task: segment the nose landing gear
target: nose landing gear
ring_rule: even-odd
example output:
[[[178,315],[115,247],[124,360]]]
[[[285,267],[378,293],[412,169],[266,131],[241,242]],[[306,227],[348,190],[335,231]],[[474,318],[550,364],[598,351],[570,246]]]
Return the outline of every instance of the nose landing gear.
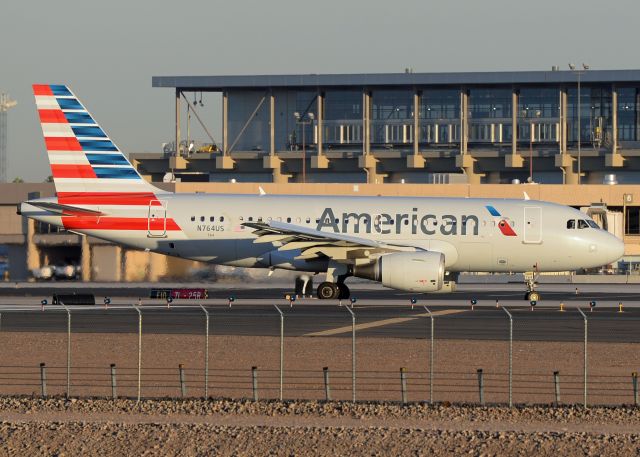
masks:
[[[532,271],[524,273],[525,281],[527,287],[527,291],[524,296],[524,300],[531,301],[536,301],[536,302],[540,300],[540,294],[534,290],[537,285],[535,275]]]

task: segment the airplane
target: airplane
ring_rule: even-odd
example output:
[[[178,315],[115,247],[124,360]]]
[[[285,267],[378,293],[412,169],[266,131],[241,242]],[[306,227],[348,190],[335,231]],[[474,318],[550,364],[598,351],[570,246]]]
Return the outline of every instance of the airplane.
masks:
[[[600,228],[587,214],[573,208],[543,201],[508,199],[419,197],[269,195],[261,191],[259,195],[174,193],[159,189],[144,179],[66,85],[34,85],[33,89],[56,191],[56,197],[34,199],[19,204],[18,214],[77,233],[91,236],[129,247],[214,264],[253,268],[284,269],[326,275],[316,292],[319,299],[345,299],[351,295],[345,279],[355,277],[376,281],[389,288],[418,293],[452,291],[459,272],[525,272],[527,291],[524,299],[538,301],[535,274],[599,267],[617,261],[625,253],[622,240]]]

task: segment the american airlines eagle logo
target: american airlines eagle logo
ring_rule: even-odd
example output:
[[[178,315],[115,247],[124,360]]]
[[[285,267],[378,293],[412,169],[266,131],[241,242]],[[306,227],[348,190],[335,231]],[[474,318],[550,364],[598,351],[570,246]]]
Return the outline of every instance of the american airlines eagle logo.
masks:
[[[487,205],[486,207],[489,212],[494,218],[496,222],[498,227],[503,235],[508,236],[517,236],[517,235],[511,226],[506,218],[502,217],[500,213],[491,205]]]

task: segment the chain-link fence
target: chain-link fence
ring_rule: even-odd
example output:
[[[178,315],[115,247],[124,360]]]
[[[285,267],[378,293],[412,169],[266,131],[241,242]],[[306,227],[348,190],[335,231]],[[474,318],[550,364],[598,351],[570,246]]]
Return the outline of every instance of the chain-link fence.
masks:
[[[577,309],[477,307],[440,308],[303,305],[285,306],[179,306],[79,307],[47,306],[40,309],[0,309],[0,395],[53,395],[146,398],[154,397],[207,396],[237,398],[387,401],[466,402],[500,404],[638,404],[637,370],[640,365],[640,309]]]

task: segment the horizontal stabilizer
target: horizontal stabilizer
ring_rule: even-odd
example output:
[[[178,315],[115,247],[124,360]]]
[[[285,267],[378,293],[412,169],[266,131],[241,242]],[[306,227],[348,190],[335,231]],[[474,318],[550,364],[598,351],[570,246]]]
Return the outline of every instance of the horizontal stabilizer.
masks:
[[[58,214],[66,216],[84,216],[88,215],[93,216],[99,216],[105,214],[99,211],[74,206],[66,205],[50,202],[28,201],[27,203],[33,206]]]

